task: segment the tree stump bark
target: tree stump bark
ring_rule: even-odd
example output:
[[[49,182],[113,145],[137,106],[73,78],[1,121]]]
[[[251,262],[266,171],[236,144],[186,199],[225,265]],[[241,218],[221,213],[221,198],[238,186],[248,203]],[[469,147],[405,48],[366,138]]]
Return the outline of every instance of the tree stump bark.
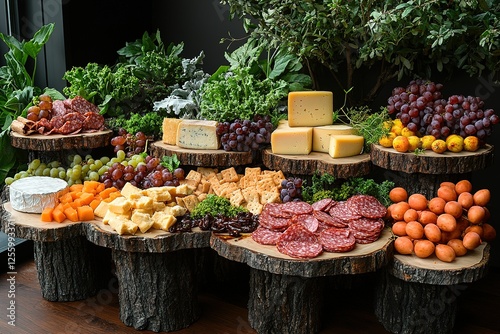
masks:
[[[251,327],[255,329],[258,333],[275,334],[317,333],[321,328],[321,316],[325,283],[325,277],[306,278],[298,276],[277,275],[264,271],[250,268],[250,287],[248,307],[248,319]]]
[[[489,257],[489,245],[485,245],[473,255],[474,259],[469,261],[464,258],[471,255],[467,254],[456,262],[464,260],[465,265],[458,263],[453,264],[441,263],[437,258],[428,259],[426,266],[422,266],[422,259],[397,255],[389,266],[381,270],[375,289],[375,315],[388,331],[399,334],[452,333],[458,309],[458,300],[463,291],[467,288],[469,284],[481,278],[486,274]]]
[[[109,267],[110,263],[107,263],[108,271],[101,271],[104,266],[99,265],[96,261],[106,261],[101,252],[99,257],[95,256],[96,250],[92,249],[93,245],[88,242],[83,235],[71,238],[52,242],[48,242],[34,241],[34,257],[37,270],[38,279],[40,284],[43,298],[50,301],[73,301],[86,299],[95,295],[100,288],[104,286],[106,278],[109,278]]]
[[[164,331],[176,331],[187,327],[199,318],[200,310],[197,300],[193,255],[191,250],[181,250],[165,253],[141,253],[112,250],[113,260],[115,264],[119,290],[120,318],[125,325],[141,330],[149,330],[157,332]]]
[[[372,166],[369,154],[363,154],[351,157],[332,159],[328,153],[312,152],[307,155],[283,155],[273,154],[271,149],[264,149],[262,156],[263,165],[272,170],[281,170],[286,173],[301,175],[312,175],[317,171],[321,173],[328,173],[338,178],[360,177],[369,174]]]

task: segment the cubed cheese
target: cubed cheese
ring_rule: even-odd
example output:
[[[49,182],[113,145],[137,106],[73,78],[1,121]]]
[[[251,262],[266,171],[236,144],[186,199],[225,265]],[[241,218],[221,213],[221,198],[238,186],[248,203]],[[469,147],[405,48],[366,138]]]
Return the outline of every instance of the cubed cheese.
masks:
[[[162,128],[162,142],[166,144],[172,145],[176,145],[177,135],[178,126],[181,121],[182,123],[182,119],[172,118],[165,118],[163,119]]]
[[[152,227],[156,229],[160,229],[166,231],[173,225],[174,225],[177,220],[174,216],[161,211],[156,211],[152,217],[153,224]]]
[[[288,128],[290,127],[287,119],[283,119],[279,121],[277,128]]]
[[[217,121],[195,120],[184,120],[179,123],[177,134],[176,145],[183,148],[194,149],[218,149],[220,146],[219,136],[217,136],[216,129],[218,122]]]
[[[297,127],[293,128],[283,128],[277,129],[271,133],[271,148],[273,153],[278,154],[301,155],[310,153],[312,149],[312,134],[313,130],[312,127]]]
[[[130,220],[136,224],[141,232],[144,233],[148,231],[153,225],[154,222],[149,214],[134,210],[134,211],[131,216]]]
[[[118,214],[125,214],[129,212],[132,208],[132,202],[125,198],[125,197],[121,196],[116,198],[110,202],[108,206],[108,210]]]
[[[132,202],[132,208],[135,209],[146,209],[144,210],[152,209],[153,207],[154,202],[153,198],[144,195],[133,201]]]
[[[138,194],[142,191],[141,190],[140,188],[133,185],[129,182],[127,182],[120,191],[121,195],[130,200],[132,194]]]
[[[340,158],[353,156],[361,154],[363,149],[364,141],[364,137],[357,135],[331,135],[330,138],[330,142],[329,155],[333,158]]]
[[[328,91],[297,91],[288,93],[288,125],[291,127],[309,127],[327,125],[331,125],[333,122],[333,93]]]
[[[94,215],[97,217],[103,218],[106,214],[108,211],[108,202],[103,201],[102,200],[94,210]]]
[[[315,127],[313,128],[312,151],[328,153],[330,144],[330,135],[352,135],[357,133],[353,127],[347,125],[339,124],[335,124],[333,125],[328,125]]]

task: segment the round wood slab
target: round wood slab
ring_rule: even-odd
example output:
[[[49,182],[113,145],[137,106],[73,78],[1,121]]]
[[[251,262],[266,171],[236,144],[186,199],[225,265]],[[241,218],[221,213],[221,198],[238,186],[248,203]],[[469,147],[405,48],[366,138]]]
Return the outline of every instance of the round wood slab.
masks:
[[[203,231],[198,228],[193,229],[193,232],[173,233],[160,230],[152,229],[145,233],[139,233],[135,235],[120,235],[113,230],[109,225],[106,225],[97,220],[91,223],[84,223],[85,234],[88,240],[97,245],[121,251],[134,252],[164,253],[183,249],[200,248],[209,247],[211,231]]]
[[[10,132],[12,146],[17,148],[35,151],[51,151],[68,150],[80,148],[96,148],[108,146],[113,135],[113,130],[104,130],[95,132],[82,133],[71,135],[63,135],[57,134],[45,135],[39,134],[23,135],[13,131]]]
[[[485,276],[487,272],[487,266],[490,256],[490,245],[484,241],[478,248],[468,252],[465,256],[457,257],[452,263],[441,262],[434,254],[430,258],[421,259],[414,255],[407,255],[395,254],[393,262],[389,267],[389,272],[394,276],[402,280],[409,282],[422,283],[434,285],[447,285],[469,283],[476,281]]]
[[[440,174],[458,174],[467,173],[488,167],[493,162],[493,146],[488,144],[484,147],[475,152],[470,152],[464,151],[457,153],[447,151],[441,154],[428,150],[420,154],[416,154],[412,152],[401,153],[392,148],[386,148],[380,145],[373,144],[371,148],[371,162],[375,165],[393,171],[399,171],[407,173]]]
[[[354,250],[346,253],[336,253],[324,252],[318,257],[311,259],[296,259],[280,253],[275,246],[259,244],[252,239],[250,234],[237,238],[229,238],[212,234],[210,241],[211,248],[215,250],[218,254],[230,260],[245,263],[252,268],[276,274],[306,277],[314,277],[344,274],[356,274],[372,272],[387,264],[393,253],[393,239],[391,230],[386,228],[376,242],[369,244],[356,244]]]
[[[228,152],[221,149],[217,150],[197,150],[181,148],[177,146],[165,144],[161,141],[156,141],[150,145],[151,156],[160,157],[165,155],[170,156],[175,153],[182,165],[210,167],[228,167],[246,165],[253,163],[253,152]]]
[[[321,173],[328,173],[337,178],[342,178],[357,177],[369,174],[371,170],[370,154],[363,154],[355,156],[343,158],[331,158],[330,154],[319,152],[312,152],[307,155],[291,155],[273,154],[271,149],[264,149],[262,159],[264,166],[272,170],[281,170],[286,173],[302,175],[313,175],[317,170]]]

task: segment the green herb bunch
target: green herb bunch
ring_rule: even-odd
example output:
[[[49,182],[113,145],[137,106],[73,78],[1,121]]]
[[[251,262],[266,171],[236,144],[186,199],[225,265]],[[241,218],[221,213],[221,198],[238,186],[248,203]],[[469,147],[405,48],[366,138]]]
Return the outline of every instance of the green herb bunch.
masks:
[[[214,217],[220,214],[224,216],[232,218],[237,216],[238,212],[244,212],[247,210],[240,206],[237,207],[232,205],[228,199],[213,194],[209,194],[204,200],[199,203],[191,213],[191,217],[195,219],[202,218],[209,214]]]

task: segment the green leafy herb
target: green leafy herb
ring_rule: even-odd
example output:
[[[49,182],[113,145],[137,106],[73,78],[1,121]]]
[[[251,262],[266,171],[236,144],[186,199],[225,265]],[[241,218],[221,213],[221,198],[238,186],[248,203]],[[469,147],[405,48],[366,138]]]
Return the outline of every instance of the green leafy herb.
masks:
[[[191,213],[191,217],[196,219],[201,218],[209,214],[215,217],[220,214],[224,216],[232,218],[236,216],[240,212],[244,212],[247,210],[240,206],[237,207],[232,205],[228,199],[213,194],[209,194],[204,200],[199,203]]]
[[[164,167],[165,167],[171,172],[172,172],[180,166],[180,159],[179,161],[176,154],[171,155],[173,156],[166,156],[166,155],[162,157],[162,161],[159,163]]]
[[[129,118],[120,117],[114,118],[109,118],[106,120],[108,127],[115,129],[124,128],[128,133],[132,133],[143,132],[158,138],[161,132],[164,116],[158,113],[148,113],[144,115],[137,113],[132,113]]]

